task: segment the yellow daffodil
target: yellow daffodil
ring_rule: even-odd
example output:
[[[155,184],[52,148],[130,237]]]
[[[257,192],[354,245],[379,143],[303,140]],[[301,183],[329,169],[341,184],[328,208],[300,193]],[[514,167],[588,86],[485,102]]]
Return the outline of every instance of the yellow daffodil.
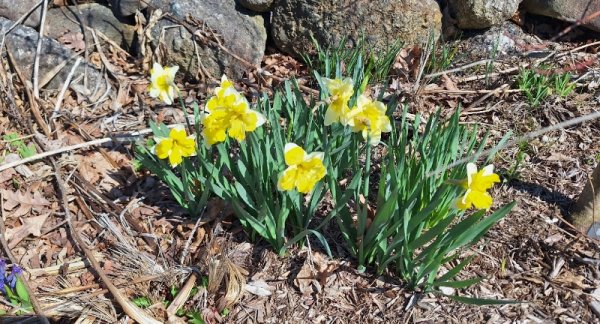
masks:
[[[314,187],[326,174],[326,170],[323,164],[323,152],[315,152],[308,154],[300,147],[292,142],[285,145],[284,156],[285,162],[288,166],[278,180],[278,186],[279,190],[292,190],[296,187],[299,192],[306,194],[310,192]]]
[[[161,159],[168,158],[172,167],[175,167],[183,161],[183,157],[187,157],[196,155],[196,146],[195,137],[192,135],[187,135],[185,130],[182,126],[171,129],[168,137],[161,137],[155,138],[156,144],[153,149],[155,154]]]
[[[239,93],[225,75],[223,75],[220,86],[215,89],[215,95],[206,104],[205,114],[202,121],[203,125],[203,129],[202,133],[207,145],[211,145],[226,140],[226,134],[240,142],[245,140],[246,132],[251,132],[265,123],[266,119],[262,114],[249,108],[249,104],[245,97]]]
[[[466,191],[464,195],[457,200],[457,208],[465,210],[470,208],[474,205],[478,209],[489,209],[493,203],[493,199],[487,191],[489,189],[496,183],[500,182],[499,176],[493,172],[493,165],[489,165],[478,171],[477,166],[473,163],[467,163],[467,179],[462,180],[460,184]]]
[[[325,78],[324,81],[330,95],[330,102],[325,115],[324,125],[328,126],[336,122],[340,122],[343,126],[348,125],[349,121],[346,114],[349,112],[348,102],[354,93],[354,85],[352,79],[348,78],[344,79],[329,79]]]
[[[386,107],[382,102],[370,100],[367,96],[361,95],[357,101],[357,107],[356,107],[349,111],[348,116],[353,132],[361,132],[364,138],[369,140],[369,144],[376,145],[381,141],[381,133],[391,131],[391,126],[389,117],[386,114]]]
[[[158,98],[164,102],[169,105],[173,103],[174,99],[178,94],[178,90],[176,86],[174,81],[175,75],[178,70],[178,66],[166,67],[163,68],[160,64],[154,62],[152,70],[150,71],[151,75],[151,84],[148,89],[150,96],[154,98]]]

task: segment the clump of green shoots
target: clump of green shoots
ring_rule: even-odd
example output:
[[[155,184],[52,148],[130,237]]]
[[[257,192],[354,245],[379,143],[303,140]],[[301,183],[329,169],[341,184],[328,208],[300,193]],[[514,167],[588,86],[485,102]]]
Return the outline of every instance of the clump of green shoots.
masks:
[[[535,70],[531,69],[522,69],[517,79],[517,86],[525,96],[530,106],[535,107],[539,106],[545,99],[554,93],[561,98],[565,98],[574,90],[576,85],[570,81],[572,77],[570,73],[561,74],[545,73],[539,73]]]
[[[6,149],[5,151],[18,153],[21,158],[27,158],[32,156],[36,154],[36,150],[34,145],[32,144],[27,145],[21,137],[16,133],[10,133],[3,135],[2,139],[6,144]]]
[[[388,76],[393,64],[401,49],[403,44],[399,41],[394,42],[383,50],[375,50],[365,39],[363,34],[353,46],[350,46],[347,38],[343,38],[335,47],[324,48],[313,38],[316,53],[313,55],[303,55],[303,59],[312,72],[318,72],[321,76],[329,78],[336,78],[336,72],[342,74],[353,77],[357,81],[365,87],[368,84],[375,84],[387,81]]]

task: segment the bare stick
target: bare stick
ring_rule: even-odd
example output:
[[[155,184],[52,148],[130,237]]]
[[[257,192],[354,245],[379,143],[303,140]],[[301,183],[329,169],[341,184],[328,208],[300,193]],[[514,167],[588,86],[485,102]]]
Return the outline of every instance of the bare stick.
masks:
[[[114,285],[110,279],[104,272],[101,266],[95,257],[93,252],[88,248],[79,235],[72,222],[70,211],[68,205],[68,200],[64,183],[60,174],[60,171],[55,161],[51,157],[50,161],[54,169],[58,189],[68,225],[72,236],[74,240],[90,262],[93,269],[97,273],[105,287],[109,290],[111,294],[126,314],[134,320],[140,323],[159,324],[160,322],[147,314],[123,296],[119,289]]]
[[[141,136],[152,132],[152,129],[148,128],[142,130],[133,132],[126,134],[103,138],[90,141],[69,146],[64,147],[54,150],[40,153],[28,158],[0,165],[0,172],[23,164],[39,160],[51,156],[88,147],[100,145],[111,142],[133,142]],[[175,124],[171,125],[168,125],[167,128],[172,128],[182,126],[179,124]]]
[[[193,238],[197,229],[200,225],[202,223],[204,211],[206,210],[206,207],[204,207],[200,215],[197,220],[191,233],[190,232],[190,236],[186,242],[185,246],[180,259],[180,263],[182,266],[185,259],[189,253],[189,251],[191,244]]]
[[[31,112],[33,115],[35,120],[38,125],[42,130],[45,136],[50,137],[51,135],[50,130],[48,126],[42,116],[38,106],[38,103],[34,97],[29,86],[19,68],[10,50],[7,50],[7,56],[17,74],[18,77],[23,85],[26,96],[30,105]]]
[[[197,276],[193,271],[188,278],[185,284],[181,289],[177,295],[167,309],[167,314],[169,318],[173,317],[176,313],[186,301],[187,300],[192,289],[193,288],[197,278]]]
[[[48,0],[44,0],[41,16],[41,20],[37,45],[36,54],[34,60],[33,81],[32,79],[33,85],[33,95],[36,99],[39,98],[39,82],[38,78],[39,72],[39,59],[40,59],[42,43],[44,38],[44,33],[46,14],[47,10]]]
[[[503,148],[509,147],[524,141],[532,139],[552,131],[565,128],[574,125],[599,118],[600,118],[600,110],[592,113],[575,118],[553,125],[531,132],[508,142],[501,146],[485,150],[473,156],[463,158],[441,168],[428,173],[427,178],[446,171],[456,166],[460,165],[478,158],[481,156],[486,156]]]
[[[428,79],[443,75],[462,71],[472,67],[486,64],[491,63],[495,60],[489,59],[485,59],[478,61],[474,62],[455,68],[439,72],[428,74],[423,77],[426,79]]]
[[[485,100],[491,96],[494,95],[498,94],[504,90],[506,90],[509,86],[508,84],[504,84],[499,87],[489,92],[478,99],[463,110],[462,112],[468,111],[472,109],[474,107],[478,105]]]
[[[62,88],[57,98],[53,113],[50,119],[55,119],[58,115],[59,114],[63,99],[66,92],[70,84],[75,71],[81,62],[82,58],[78,57],[76,61],[72,67]]]

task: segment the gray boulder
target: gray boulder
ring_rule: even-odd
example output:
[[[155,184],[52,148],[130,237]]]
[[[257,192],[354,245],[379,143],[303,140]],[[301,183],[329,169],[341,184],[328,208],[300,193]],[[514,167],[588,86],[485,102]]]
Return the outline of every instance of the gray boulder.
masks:
[[[55,40],[44,36],[42,42],[39,63],[39,78],[40,86],[51,77],[44,89],[58,89],[62,88],[73,65],[76,59],[75,53]],[[34,62],[39,35],[37,31],[29,27],[19,25],[5,36],[5,46],[11,57],[15,60],[15,64],[19,69],[27,80],[32,80]],[[107,88],[106,82],[98,69],[82,61],[76,70],[73,76],[72,88],[77,88],[79,93],[93,97],[99,93],[103,93]],[[3,34],[12,26],[14,22],[8,19],[0,18],[0,32]],[[82,88],[85,70],[87,73],[87,89]]]
[[[83,32],[79,19],[81,19],[81,23],[103,34],[112,41],[126,49],[130,48],[133,41],[133,37],[135,32],[133,26],[122,24],[113,14],[110,8],[101,5],[96,3],[90,3],[76,6],[69,6],[54,8],[47,11],[45,34],[56,39],[68,33],[74,34]],[[94,42],[93,38],[90,32],[86,30],[86,34],[88,46]],[[101,42],[102,38],[98,37]]]
[[[144,10],[147,6],[146,2],[142,0],[110,0],[109,2],[114,11],[117,16],[123,17],[127,17],[133,15],[138,10]]]
[[[555,18],[569,22],[574,22],[600,11],[600,1],[596,0],[523,0],[523,8],[530,13]],[[596,31],[600,31],[600,16],[582,23],[583,26]]]
[[[350,43],[356,42],[364,32],[366,41],[377,49],[382,49],[399,39],[408,44],[419,44],[427,42],[431,34],[438,36],[441,32],[441,14],[439,6],[435,0],[377,0],[365,1],[343,0],[279,0],[274,5],[272,11],[272,36],[277,47],[284,52],[295,55],[304,54],[314,47],[311,36],[315,38],[323,48],[337,45],[343,37],[347,37]]]
[[[523,0],[449,0],[450,11],[455,15],[459,28],[466,29],[482,29],[501,24],[513,16],[518,9],[519,4]]]
[[[19,20],[22,16],[31,10],[34,6],[38,4],[39,0],[0,0],[0,16],[15,21]],[[25,25],[32,27],[36,27],[40,25],[41,9],[41,5],[24,21]]]
[[[257,12],[267,12],[271,10],[271,7],[273,3],[273,0],[238,0],[239,4],[244,7],[250,10]]]
[[[262,16],[252,13],[237,6],[235,0],[192,0],[186,1],[170,0],[151,0],[149,4],[151,8],[158,8],[174,16],[177,20],[172,21],[166,18],[158,22],[152,29],[153,45],[161,49],[160,53],[164,63],[171,65],[177,65],[186,77],[196,78],[202,69],[206,70],[218,80],[223,73],[233,78],[240,78],[243,72],[249,69],[248,64],[255,66],[259,65],[264,54],[267,36]],[[209,37],[197,39],[185,28],[178,25],[189,16],[196,20],[197,24],[189,26],[193,31],[197,30]],[[219,47],[214,40],[214,35],[226,50]],[[196,40],[197,46],[193,46]]]

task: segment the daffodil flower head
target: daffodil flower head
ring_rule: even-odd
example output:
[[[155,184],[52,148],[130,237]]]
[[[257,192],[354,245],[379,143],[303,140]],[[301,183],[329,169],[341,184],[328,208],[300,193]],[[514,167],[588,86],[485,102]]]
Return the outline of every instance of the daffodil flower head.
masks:
[[[360,95],[357,101],[357,107],[353,108],[348,114],[348,118],[352,121],[350,122],[353,132],[361,132],[364,139],[369,141],[369,145],[376,145],[380,143],[382,133],[392,131],[390,120],[386,113],[386,107],[384,103],[377,101],[373,101],[364,95]]]
[[[349,121],[347,117],[349,110],[348,102],[354,93],[354,86],[352,78],[340,79],[330,79],[324,78],[324,82],[330,95],[330,103],[326,111],[324,123],[327,126],[339,121],[344,126],[348,125]]]
[[[151,74],[151,83],[148,89],[150,96],[154,98],[158,98],[164,102],[169,105],[173,103],[174,99],[178,94],[178,90],[176,86],[174,81],[175,75],[178,70],[178,66],[164,67],[159,64],[155,62],[150,72]]]
[[[326,170],[323,161],[324,154],[321,152],[315,152],[308,154],[300,147],[293,143],[287,143],[284,149],[284,157],[287,167],[278,179],[278,189],[284,191],[292,190],[295,188],[300,192],[306,194],[310,192],[314,187],[326,174]]]
[[[249,104],[245,97],[237,91],[227,77],[223,76],[221,81],[221,85],[215,89],[215,95],[206,102],[205,113],[202,120],[203,128],[202,134],[207,145],[211,145],[217,143],[225,141],[227,134],[239,142],[245,141],[247,131],[251,132],[265,123],[266,119],[262,114],[257,111],[250,109]]]
[[[458,209],[466,210],[473,206],[477,209],[488,209],[493,205],[493,200],[491,196],[487,191],[496,183],[500,182],[499,176],[493,172],[493,165],[489,165],[478,171],[477,166],[473,163],[467,163],[467,179],[461,180],[460,185],[466,190],[463,196],[459,198],[456,204]]]
[[[168,137],[155,137],[156,144],[153,148],[154,153],[161,159],[168,159],[172,167],[175,167],[183,161],[183,157],[196,156],[196,144],[194,135],[187,135],[185,129],[181,126],[179,126],[171,129]]]

